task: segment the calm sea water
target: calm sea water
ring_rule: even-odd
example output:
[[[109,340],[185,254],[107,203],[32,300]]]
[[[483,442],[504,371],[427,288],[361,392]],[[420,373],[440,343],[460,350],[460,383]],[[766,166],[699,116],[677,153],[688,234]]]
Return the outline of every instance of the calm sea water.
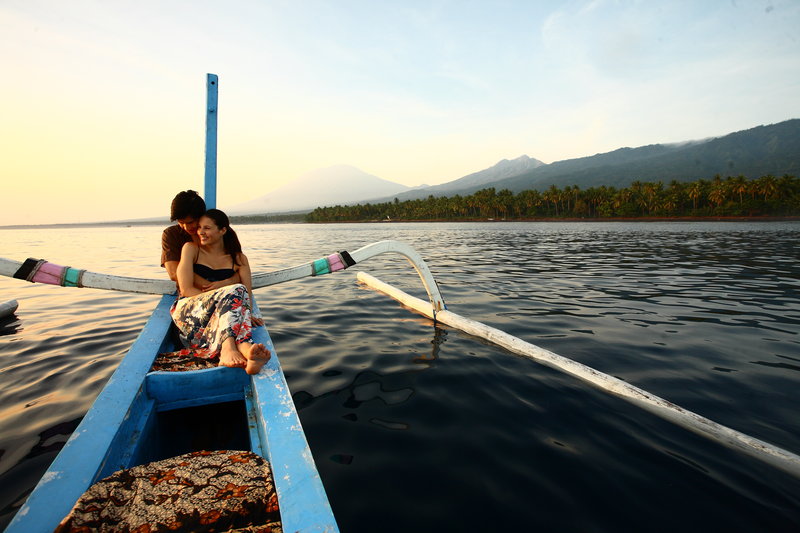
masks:
[[[399,257],[383,256],[334,275],[300,280],[256,291],[330,500],[343,532],[506,530],[600,532],[635,531],[800,531],[800,480],[720,444],[694,434],[575,379],[450,328],[442,328],[355,282],[355,272],[361,269],[422,298],[425,292],[409,265]],[[413,245],[430,264],[449,309],[615,376],[723,424],[800,454],[800,223],[675,223],[509,223],[475,224],[273,225],[240,226],[240,237],[256,271],[283,268],[387,238]],[[0,529],[6,525],[99,393],[156,304],[157,297],[36,285],[0,277],[0,300],[17,299],[21,305],[15,319],[0,321]],[[160,226],[0,230],[0,256],[17,259],[40,256],[58,264],[123,275],[159,277]]]

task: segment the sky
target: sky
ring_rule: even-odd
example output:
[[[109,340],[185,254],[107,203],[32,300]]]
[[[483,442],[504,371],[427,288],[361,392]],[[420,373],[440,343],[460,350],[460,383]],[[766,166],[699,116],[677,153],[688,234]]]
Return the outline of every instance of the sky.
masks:
[[[442,184],[524,154],[547,163],[629,147],[701,139],[800,117],[800,4],[797,0],[545,1],[232,0],[225,2],[198,0],[0,0],[0,181],[0,225],[65,223],[167,216],[173,195],[188,188],[202,192],[205,138],[206,72],[219,75],[218,206],[224,208],[262,195],[313,170],[346,163],[384,179],[410,186]]]

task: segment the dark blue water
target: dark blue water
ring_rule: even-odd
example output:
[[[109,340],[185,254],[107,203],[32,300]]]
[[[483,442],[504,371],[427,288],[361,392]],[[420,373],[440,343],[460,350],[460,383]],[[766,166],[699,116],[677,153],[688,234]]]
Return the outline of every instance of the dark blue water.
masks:
[[[450,328],[441,328],[354,281],[358,268],[422,297],[425,293],[408,263],[389,255],[344,272],[257,290],[256,294],[265,315],[333,509],[343,531],[615,531],[800,531],[800,480],[760,461],[683,429],[575,379]],[[450,310],[490,325],[629,382],[713,420],[796,453],[800,452],[800,304],[799,223],[499,223],[483,224],[272,225],[240,227],[240,236],[256,271],[280,268],[388,238],[412,244],[428,261]],[[0,299],[19,299],[18,319],[0,323],[0,525],[5,526],[111,374],[155,304],[155,297],[37,286],[5,278],[0,281]],[[0,255],[20,260],[30,255],[97,271],[158,278],[158,228],[84,228],[80,229],[0,231]]]

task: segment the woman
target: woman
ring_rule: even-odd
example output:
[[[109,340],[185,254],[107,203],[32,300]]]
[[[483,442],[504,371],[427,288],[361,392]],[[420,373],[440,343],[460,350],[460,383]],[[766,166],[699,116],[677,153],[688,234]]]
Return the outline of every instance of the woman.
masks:
[[[263,322],[260,317],[252,315],[251,299],[252,285],[250,266],[234,230],[230,226],[228,217],[220,210],[210,209],[200,217],[198,225],[199,246],[190,241],[183,245],[180,261],[176,271],[180,296],[171,309],[171,315],[181,334],[181,340],[187,348],[208,350],[210,357],[219,357],[219,366],[242,367],[250,374],[256,374],[271,356],[269,350],[262,344],[253,342],[251,334],[252,325],[261,326]],[[242,283],[232,284],[229,279],[237,272]]]

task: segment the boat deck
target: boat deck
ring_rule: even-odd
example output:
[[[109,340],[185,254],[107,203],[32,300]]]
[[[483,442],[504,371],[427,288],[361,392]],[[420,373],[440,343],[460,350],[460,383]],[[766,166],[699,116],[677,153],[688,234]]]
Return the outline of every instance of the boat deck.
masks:
[[[137,339],[81,423],[9,526],[8,532],[53,530],[87,488],[97,481],[118,470],[200,449],[207,445],[219,449],[248,449],[267,459],[272,467],[284,530],[339,531],[308,445],[271,339],[264,326],[253,330],[254,341],[264,343],[273,355],[258,375],[249,376],[241,369],[218,367],[186,372],[149,372],[155,357],[174,348],[169,332],[172,323],[169,312],[174,296],[165,295],[161,300]],[[215,418],[224,419],[225,426],[238,426],[234,432],[207,423]]]

